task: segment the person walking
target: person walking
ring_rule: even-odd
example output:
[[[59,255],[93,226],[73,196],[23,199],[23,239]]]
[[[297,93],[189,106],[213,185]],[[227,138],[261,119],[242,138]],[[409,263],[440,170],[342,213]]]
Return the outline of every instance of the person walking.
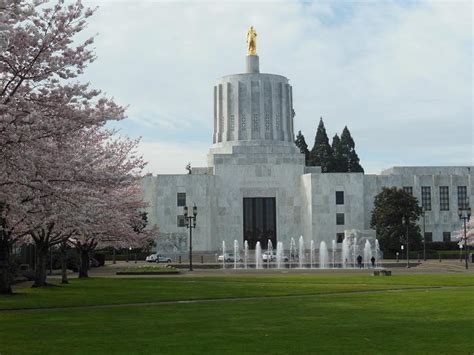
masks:
[[[362,268],[362,257],[360,254],[357,258],[357,261],[359,268]]]

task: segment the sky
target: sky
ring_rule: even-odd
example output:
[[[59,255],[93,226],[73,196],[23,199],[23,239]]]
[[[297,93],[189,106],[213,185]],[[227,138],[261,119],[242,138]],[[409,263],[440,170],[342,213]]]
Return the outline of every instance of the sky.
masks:
[[[83,2],[90,7],[99,6],[84,35],[95,35],[96,61],[90,65],[82,79],[128,107],[126,119],[113,125],[124,135],[142,138],[139,150],[148,162],[146,171],[155,174],[182,174],[188,161],[195,167],[206,166],[206,155],[212,143],[213,123],[213,86],[221,76],[245,72],[246,31],[252,24],[258,33],[257,44],[261,72],[279,74],[288,77],[292,86],[295,115],[295,135],[300,129],[311,149],[319,119],[323,118],[330,140],[347,125],[356,143],[356,149],[366,173],[375,173],[392,166],[473,165],[473,6],[471,1],[227,1],[206,2],[202,1],[94,0]]]

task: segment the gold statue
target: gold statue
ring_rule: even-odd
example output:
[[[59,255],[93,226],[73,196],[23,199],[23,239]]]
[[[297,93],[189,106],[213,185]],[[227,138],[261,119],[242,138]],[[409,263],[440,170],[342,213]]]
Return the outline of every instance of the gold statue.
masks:
[[[257,55],[256,40],[257,34],[253,26],[251,26],[247,33],[247,55]]]

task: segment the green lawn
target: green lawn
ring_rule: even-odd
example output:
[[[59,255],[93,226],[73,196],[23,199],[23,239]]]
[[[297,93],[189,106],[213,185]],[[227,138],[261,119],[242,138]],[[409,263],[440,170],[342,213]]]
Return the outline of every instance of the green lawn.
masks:
[[[291,353],[362,353],[366,354],[383,353],[437,353],[470,354],[474,352],[474,277],[467,275],[433,275],[376,277],[357,275],[338,276],[322,275],[231,276],[221,277],[178,277],[135,279],[106,279],[72,280],[70,285],[41,289],[22,289],[13,297],[0,297],[0,354],[43,354],[139,353],[212,354],[257,353],[268,354]],[[128,304],[135,303],[158,303],[151,305],[134,305],[110,308],[77,308],[55,309],[50,307],[65,307],[85,305]],[[160,301],[215,300],[195,303],[159,304]],[[33,310],[6,310],[19,308],[36,308]],[[225,300],[225,298],[243,298],[238,300]],[[295,295],[289,298],[279,297],[286,295]]]

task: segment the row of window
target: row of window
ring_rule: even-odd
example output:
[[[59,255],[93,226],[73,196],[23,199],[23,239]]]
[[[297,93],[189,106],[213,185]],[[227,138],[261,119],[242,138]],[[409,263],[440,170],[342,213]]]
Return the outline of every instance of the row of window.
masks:
[[[451,232],[443,232],[443,241],[446,242],[450,242],[451,240]],[[425,235],[425,241],[427,242],[431,242],[433,241],[433,237],[432,232],[427,232],[423,235]],[[344,239],[344,233],[336,233],[336,237],[337,243],[342,243]]]
[[[440,210],[443,211],[449,211],[449,186],[440,186],[439,188]],[[421,197],[422,207],[427,211],[431,211],[431,186],[421,186]],[[457,189],[458,204],[458,208],[467,208],[468,203],[467,190],[467,186],[458,186]],[[177,193],[177,206],[182,207],[186,205],[186,193]],[[344,191],[336,191],[335,194],[336,205],[344,205]],[[404,186],[403,190],[407,192],[408,194],[413,195],[413,186]]]
[[[449,211],[450,207],[449,198],[449,186],[439,186],[439,203],[441,211]],[[431,202],[431,186],[421,186],[421,200],[422,206],[425,211],[432,211]],[[467,187],[465,186],[457,186],[457,190],[458,208],[462,209],[467,208],[468,204]],[[402,188],[408,193],[413,195],[413,188],[410,186],[406,186]]]
[[[449,211],[449,186],[439,186],[439,193],[440,211]],[[431,186],[421,186],[421,198],[422,206],[425,211],[431,211]],[[466,209],[468,205],[467,186],[457,186],[458,208]],[[344,191],[336,191],[335,195],[336,201],[336,205],[344,205]],[[413,195],[413,186],[404,186],[403,190],[407,192],[408,194]]]

